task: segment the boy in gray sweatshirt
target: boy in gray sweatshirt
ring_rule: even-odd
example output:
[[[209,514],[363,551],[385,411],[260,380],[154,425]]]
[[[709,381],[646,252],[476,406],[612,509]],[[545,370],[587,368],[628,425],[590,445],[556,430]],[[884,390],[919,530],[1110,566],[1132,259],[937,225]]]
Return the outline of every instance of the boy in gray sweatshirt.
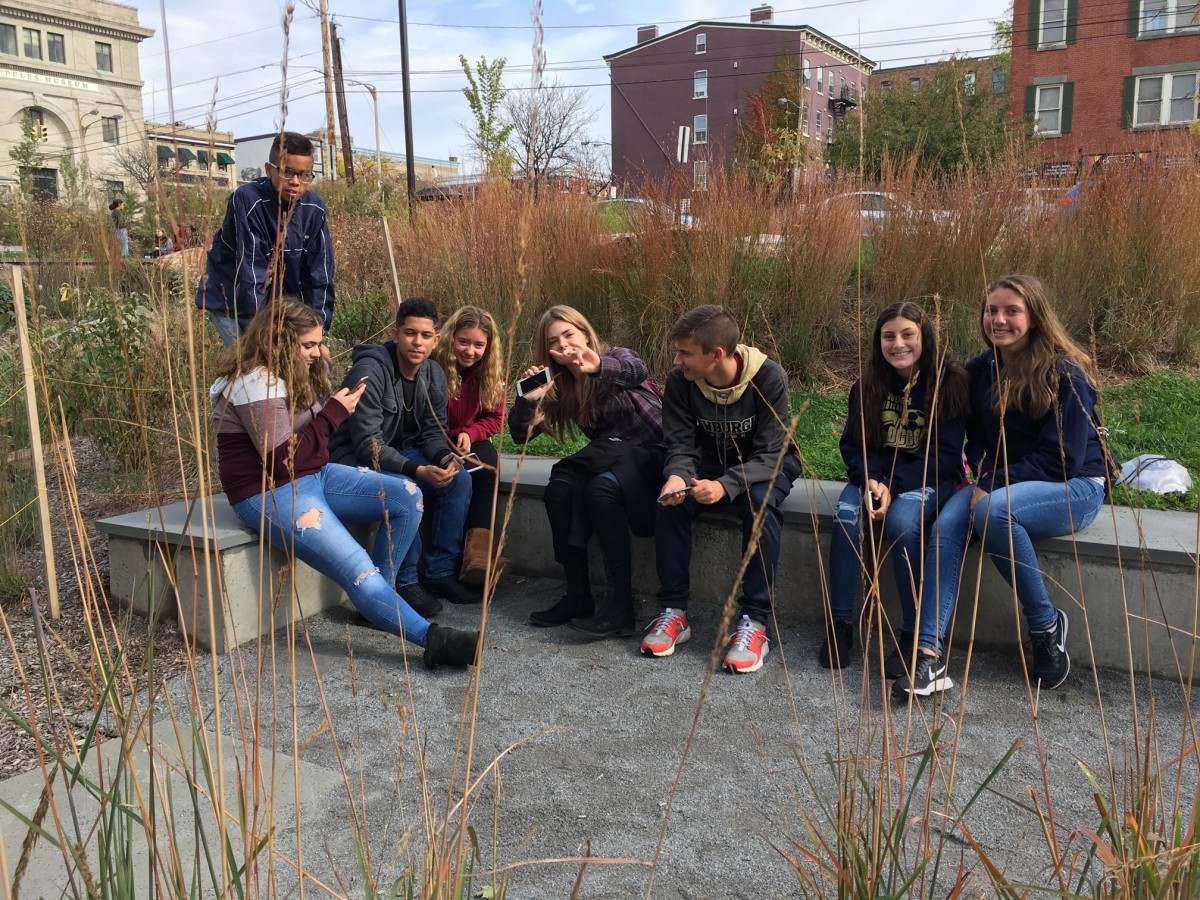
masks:
[[[758,349],[739,342],[740,328],[736,319],[721,306],[709,305],[688,311],[675,324],[669,334],[677,352],[664,389],[663,425],[666,459],[656,525],[656,550],[661,613],[650,625],[640,647],[645,656],[666,657],[692,636],[686,613],[689,600],[693,521],[707,508],[730,503],[742,517],[742,553],[750,544],[756,514],[765,506],[759,539],[742,585],[741,615],[722,661],[724,669],[736,673],[759,671],[770,648],[766,628],[771,619],[774,580],[779,560],[783,502],[800,472],[798,451],[791,437],[787,373]]]

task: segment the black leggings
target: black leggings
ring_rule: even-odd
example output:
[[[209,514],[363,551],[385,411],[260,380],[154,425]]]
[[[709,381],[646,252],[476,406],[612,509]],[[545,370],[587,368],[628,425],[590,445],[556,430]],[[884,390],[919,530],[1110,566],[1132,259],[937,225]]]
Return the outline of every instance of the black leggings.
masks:
[[[600,544],[605,566],[610,599],[632,599],[631,536],[623,494],[619,484],[611,475],[603,474],[589,479],[583,489],[583,511],[591,534],[595,533]],[[559,475],[551,478],[544,492],[544,500],[551,529],[555,559],[563,565],[567,581],[568,597],[579,598],[590,596],[587,549],[568,544],[575,508],[576,483],[573,478]]]
[[[466,519],[466,529],[492,529],[492,505],[499,461],[498,453],[492,442],[484,440],[472,443],[472,450],[479,460],[492,468],[484,468],[472,473],[472,496]],[[501,497],[498,501],[502,504],[505,498]]]

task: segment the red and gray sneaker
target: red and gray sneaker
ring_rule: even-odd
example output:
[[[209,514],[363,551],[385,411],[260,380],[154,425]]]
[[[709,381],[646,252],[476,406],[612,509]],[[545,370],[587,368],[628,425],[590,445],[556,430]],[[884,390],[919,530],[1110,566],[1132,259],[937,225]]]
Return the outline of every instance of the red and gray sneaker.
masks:
[[[722,661],[722,668],[731,673],[751,673],[761,669],[765,658],[769,652],[769,642],[765,626],[743,614],[739,622]]]
[[[691,636],[690,628],[685,612],[667,607],[647,628],[647,632],[641,643],[641,653],[646,656],[665,657],[672,655],[675,651],[676,645],[688,641]]]

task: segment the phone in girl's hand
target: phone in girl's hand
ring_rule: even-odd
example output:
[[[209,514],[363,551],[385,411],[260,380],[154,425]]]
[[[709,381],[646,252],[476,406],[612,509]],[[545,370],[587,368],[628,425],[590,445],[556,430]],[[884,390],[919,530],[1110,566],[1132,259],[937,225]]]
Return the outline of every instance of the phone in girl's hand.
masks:
[[[534,374],[522,379],[517,382],[517,395],[521,397],[551,383],[552,379],[552,374],[549,368],[547,367]]]

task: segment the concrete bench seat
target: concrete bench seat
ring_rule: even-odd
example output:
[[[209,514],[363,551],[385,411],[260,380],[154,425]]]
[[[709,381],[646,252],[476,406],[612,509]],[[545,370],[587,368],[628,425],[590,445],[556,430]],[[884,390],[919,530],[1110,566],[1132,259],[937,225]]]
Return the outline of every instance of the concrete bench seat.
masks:
[[[1054,600],[1069,615],[1072,657],[1078,663],[1149,672],[1175,680],[1188,675],[1196,650],[1197,514],[1104,506],[1094,524],[1076,535],[1039,541],[1039,558]],[[180,504],[103,520],[98,527],[110,536],[110,576],[112,596],[144,613],[177,599],[181,628],[201,646],[222,649],[280,626],[298,613],[301,599],[307,614],[338,604],[344,596],[340,589],[303,564],[297,564],[294,586],[286,578],[290,568],[282,554],[270,551],[268,567],[260,566],[260,537],[237,520],[223,497],[214,498],[207,530],[201,527],[199,510]],[[778,608],[818,628],[823,616],[823,577],[834,508],[843,483],[798,479],[784,506],[785,528],[775,597]],[[501,512],[515,484],[513,512],[504,548],[514,574],[562,577],[555,560],[541,496],[555,459],[526,458],[517,474],[518,457],[504,456],[501,465]],[[974,636],[978,646],[1016,649],[1021,621],[1013,593],[990,562],[975,550],[968,552],[954,646],[965,647],[974,617]],[[692,585],[694,602],[724,603],[740,563],[740,523],[732,511],[717,511],[698,520],[694,538]],[[657,588],[653,540],[635,538],[634,589],[650,603]],[[893,622],[899,623],[889,561],[880,582]],[[591,572],[602,579],[603,565],[593,541]],[[208,570],[212,570],[216,603],[209,603]],[[983,561],[978,595],[974,587]],[[272,602],[258,604],[260,593]]]
[[[96,527],[109,537],[110,593],[115,600],[143,614],[177,614],[181,631],[190,642],[218,652],[270,632],[299,617],[302,603],[306,616],[340,604],[345,592],[302,562],[292,567],[283,553],[262,545],[259,534],[240,523],[223,494],[209,498],[103,519]]]
[[[1050,585],[1052,601],[1066,611],[1070,621],[1070,648],[1074,662],[1151,673],[1176,680],[1188,677],[1196,651],[1197,593],[1197,514],[1147,510],[1105,505],[1092,525],[1074,535],[1037,541],[1039,561]],[[828,535],[843,482],[799,479],[784,504],[784,533],[776,590],[776,607],[816,626],[823,621],[823,573],[828,557]],[[973,548],[967,555],[953,644],[965,648],[975,614],[974,640],[978,646],[1017,650],[1020,616],[1013,592],[982,552]],[[562,576],[552,557],[549,528],[541,499],[554,460],[527,458],[522,464],[513,515],[504,550],[515,572]],[[695,530],[692,570],[693,602],[724,603],[740,564],[740,521],[731,510],[701,517]],[[657,584],[652,539],[635,539],[634,589],[652,604]],[[891,621],[898,627],[899,619],[890,561],[886,561],[881,582]],[[517,458],[502,459],[502,492],[506,495],[516,473]],[[590,572],[601,578],[602,562],[593,541]],[[974,607],[975,583],[982,562],[977,611]]]

